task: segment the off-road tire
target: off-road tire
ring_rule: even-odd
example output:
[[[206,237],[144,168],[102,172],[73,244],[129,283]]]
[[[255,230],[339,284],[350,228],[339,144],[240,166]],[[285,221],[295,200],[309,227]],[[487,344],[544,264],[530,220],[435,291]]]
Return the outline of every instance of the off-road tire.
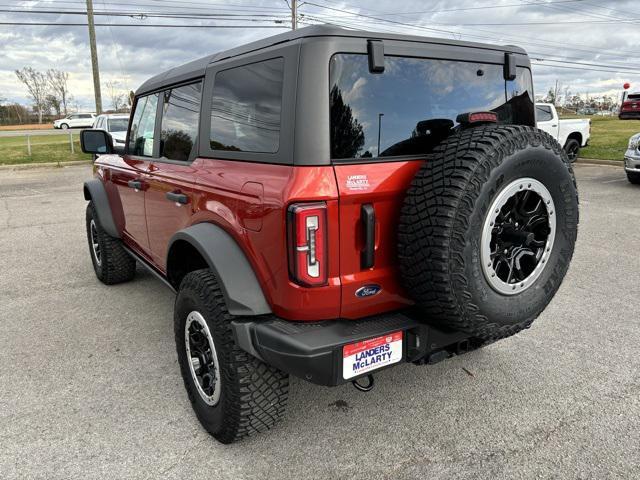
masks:
[[[573,163],[578,159],[580,152],[580,144],[578,140],[574,138],[569,138],[564,147],[565,152],[566,152],[570,162]],[[575,152],[575,156],[574,154],[573,157],[571,152]]]
[[[571,165],[561,146],[549,135],[535,128],[520,126],[484,126],[461,131],[447,139],[432,152],[414,178],[406,196],[399,221],[398,238],[398,255],[402,280],[406,289],[423,311],[426,319],[437,325],[460,330],[486,341],[492,341],[512,335],[529,326],[548,304],[558,289],[566,273],[574,250],[578,221],[578,195]],[[543,183],[549,191],[555,204],[557,228],[554,243],[545,266],[530,287],[514,295],[504,295],[491,288],[480,262],[480,236],[491,204],[512,180],[529,176]]]
[[[234,318],[228,313],[223,294],[215,277],[209,269],[192,271],[182,280],[175,303],[174,320],[176,347],[181,372],[190,402],[200,423],[218,441],[228,444],[250,435],[268,430],[281,420],[285,412],[288,395],[289,379],[287,374],[264,363],[238,347],[234,340],[230,322]],[[221,374],[221,393],[216,405],[209,405],[202,399],[191,374],[185,343],[185,325],[187,317],[193,311],[199,312],[205,319],[214,342]]]
[[[89,251],[96,276],[103,284],[112,285],[128,281],[134,278],[136,270],[136,262],[126,251],[123,247],[120,239],[112,237],[104,230],[100,222],[93,202],[89,202],[86,209],[86,221],[87,237],[89,245]],[[92,244],[91,222],[93,221],[96,227],[98,242],[100,249],[100,262],[96,257]]]
[[[633,184],[640,184],[640,173],[632,172],[626,172],[627,176],[629,182]]]

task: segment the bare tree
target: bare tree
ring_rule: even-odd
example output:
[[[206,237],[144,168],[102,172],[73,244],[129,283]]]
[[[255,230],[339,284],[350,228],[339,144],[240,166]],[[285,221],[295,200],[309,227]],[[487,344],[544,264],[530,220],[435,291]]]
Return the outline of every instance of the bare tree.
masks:
[[[34,102],[34,106],[38,113],[38,117],[39,123],[42,123],[42,119],[43,113],[46,107],[46,99],[48,87],[48,84],[46,75],[30,67],[25,67],[21,70],[16,70],[15,73],[20,81],[25,84]]]
[[[127,99],[126,95],[123,91],[119,89],[119,82],[115,82],[109,79],[106,84],[110,98],[113,110],[117,111],[128,105],[127,104]]]
[[[61,105],[61,109],[66,117],[67,114],[67,104],[70,98],[67,82],[69,77],[69,73],[50,68],[47,72],[47,78],[49,86]]]

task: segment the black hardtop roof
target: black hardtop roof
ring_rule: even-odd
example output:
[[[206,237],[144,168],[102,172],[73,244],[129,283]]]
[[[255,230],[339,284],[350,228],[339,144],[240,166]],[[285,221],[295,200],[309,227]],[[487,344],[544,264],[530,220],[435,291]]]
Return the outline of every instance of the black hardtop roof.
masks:
[[[413,42],[459,46],[508,52],[526,55],[526,51],[522,48],[510,45],[504,46],[421,36],[346,29],[327,25],[315,25],[279,34],[200,58],[176,67],[152,77],[143,83],[136,92],[137,95],[159,89],[165,86],[181,82],[204,75],[207,66],[218,61],[256,51],[278,44],[290,42],[304,38],[333,36],[342,37],[360,37],[370,39],[395,40]]]

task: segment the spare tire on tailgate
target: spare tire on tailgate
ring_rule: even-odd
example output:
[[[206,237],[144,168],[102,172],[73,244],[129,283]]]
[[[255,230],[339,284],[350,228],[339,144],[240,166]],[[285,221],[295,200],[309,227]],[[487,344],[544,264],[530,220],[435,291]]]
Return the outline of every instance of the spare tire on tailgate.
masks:
[[[551,136],[535,128],[520,126],[483,126],[460,131],[442,142],[430,155],[413,180],[402,207],[398,233],[398,252],[402,281],[409,294],[424,312],[426,321],[466,332],[484,340],[494,340],[508,336],[528,327],[550,302],[565,276],[574,250],[578,221],[578,199],[574,176],[565,152]]]

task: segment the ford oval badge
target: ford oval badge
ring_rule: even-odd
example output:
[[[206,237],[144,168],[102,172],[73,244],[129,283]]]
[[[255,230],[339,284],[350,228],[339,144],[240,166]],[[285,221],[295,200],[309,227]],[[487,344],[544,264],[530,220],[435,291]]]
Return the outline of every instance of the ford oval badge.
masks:
[[[369,284],[371,285],[367,285],[363,286],[356,290],[355,295],[359,298],[372,296],[378,294],[382,289],[379,285],[373,284]]]

